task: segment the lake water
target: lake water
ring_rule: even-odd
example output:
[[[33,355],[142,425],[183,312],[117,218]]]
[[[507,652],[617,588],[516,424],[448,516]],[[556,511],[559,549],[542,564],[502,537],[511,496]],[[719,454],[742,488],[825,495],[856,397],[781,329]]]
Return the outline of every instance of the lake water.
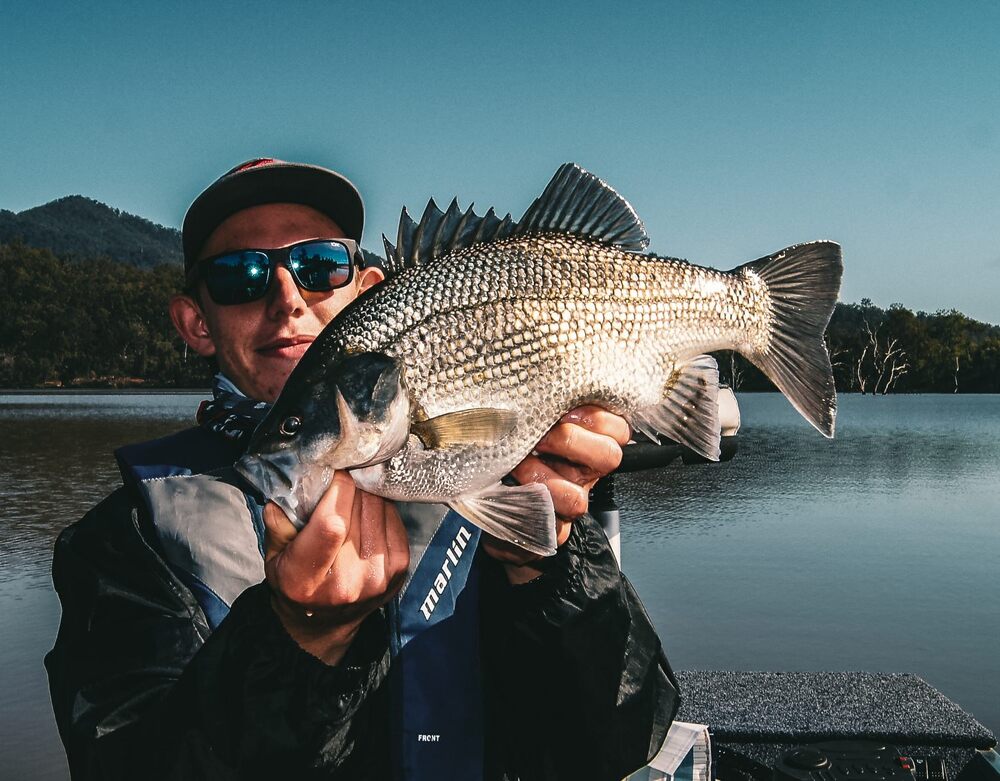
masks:
[[[622,510],[623,563],[658,629],[675,669],[844,670],[916,672],[972,713],[996,733],[1000,732],[1000,396],[842,397],[836,440],[825,441],[777,394],[749,394],[739,397],[744,420],[739,453],[727,464],[676,467],[618,477],[618,497]],[[68,778],[51,712],[41,658],[53,643],[60,610],[49,579],[51,547],[59,530],[116,487],[118,478],[111,451],[117,445],[162,435],[189,424],[201,394],[0,394],[0,608],[6,624],[0,643],[3,707],[0,717],[0,778]]]

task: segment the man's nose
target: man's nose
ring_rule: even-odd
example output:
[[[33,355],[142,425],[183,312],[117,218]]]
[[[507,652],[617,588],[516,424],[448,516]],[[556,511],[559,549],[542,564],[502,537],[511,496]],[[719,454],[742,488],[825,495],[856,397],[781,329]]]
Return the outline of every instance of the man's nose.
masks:
[[[305,311],[307,305],[296,282],[288,268],[279,263],[275,272],[275,277],[268,295],[268,314],[273,317],[282,316],[295,316]]]

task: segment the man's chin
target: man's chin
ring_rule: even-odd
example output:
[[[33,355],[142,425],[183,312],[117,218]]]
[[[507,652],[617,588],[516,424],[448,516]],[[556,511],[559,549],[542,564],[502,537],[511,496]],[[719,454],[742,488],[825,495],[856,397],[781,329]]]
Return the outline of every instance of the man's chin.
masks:
[[[220,365],[221,372],[246,396],[254,400],[271,404],[275,402],[295,365],[295,361],[271,359],[259,359],[242,371],[237,372]]]
[[[246,383],[246,388],[240,387],[249,396],[260,401],[274,403],[299,360],[280,355],[257,353]]]

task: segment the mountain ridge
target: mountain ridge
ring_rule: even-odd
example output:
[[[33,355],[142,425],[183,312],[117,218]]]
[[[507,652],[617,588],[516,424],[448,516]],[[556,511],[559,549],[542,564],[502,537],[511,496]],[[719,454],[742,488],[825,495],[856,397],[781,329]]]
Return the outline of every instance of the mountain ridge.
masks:
[[[181,232],[176,229],[165,227],[82,195],[70,195],[18,212],[0,209],[0,243],[19,241],[28,246],[48,250],[68,260],[102,256],[140,268],[149,268],[163,264],[182,266]]]

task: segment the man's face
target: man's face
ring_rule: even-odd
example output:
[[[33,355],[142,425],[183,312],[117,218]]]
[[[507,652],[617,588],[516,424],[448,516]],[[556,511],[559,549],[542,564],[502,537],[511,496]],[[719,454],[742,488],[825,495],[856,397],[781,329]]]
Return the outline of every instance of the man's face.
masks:
[[[287,267],[278,265],[265,298],[250,303],[222,306],[212,301],[202,283],[198,301],[186,296],[178,296],[171,305],[172,318],[185,340],[201,355],[215,357],[222,372],[250,397],[272,403],[276,399],[293,368],[326,324],[363,290],[382,279],[381,271],[373,268],[356,270],[353,279],[347,286],[327,292],[311,292],[298,288]],[[341,238],[345,236],[338,224],[325,215],[309,207],[297,204],[266,204],[237,212],[219,225],[210,235],[200,253],[200,258],[248,248],[279,248],[310,239]]]

